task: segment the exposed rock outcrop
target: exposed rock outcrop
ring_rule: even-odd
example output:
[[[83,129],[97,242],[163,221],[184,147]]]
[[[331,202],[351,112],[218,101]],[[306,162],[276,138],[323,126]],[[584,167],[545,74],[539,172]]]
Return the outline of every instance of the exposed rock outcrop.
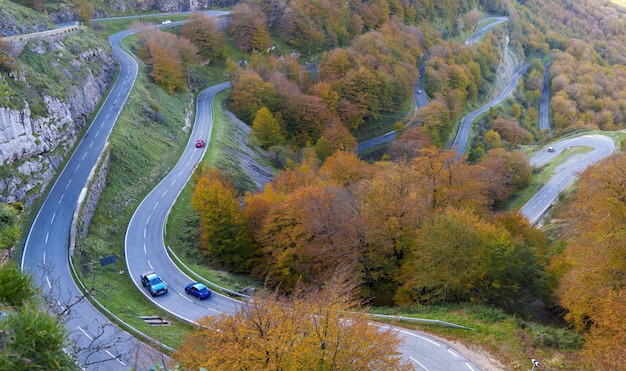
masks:
[[[110,8],[118,11],[131,13],[141,11],[157,10],[161,12],[171,12],[203,10],[230,7],[242,1],[239,0],[107,0],[107,4]]]
[[[50,18],[55,24],[59,24],[78,21],[78,16],[73,8],[67,7],[63,7],[59,9],[54,11],[49,11],[48,14]]]
[[[3,175],[0,179],[0,202],[22,201],[27,207],[48,185],[58,167],[75,143],[111,82],[115,73],[115,60],[107,48],[96,47],[69,55],[73,58],[63,70],[71,83],[63,88],[62,98],[43,93],[35,105],[42,105],[46,108],[37,107],[38,114],[33,113],[32,101],[27,96],[23,108],[0,107],[0,171]],[[43,41],[27,45],[26,49],[38,54],[57,52],[64,49],[63,41],[56,38],[52,41]],[[7,79],[12,79],[17,83],[26,84],[26,92],[31,83],[29,74],[17,74],[0,77],[0,85],[5,84]]]
[[[55,27],[48,16],[34,11],[34,10],[20,6],[8,0],[0,0],[0,37],[16,35],[44,31]]]

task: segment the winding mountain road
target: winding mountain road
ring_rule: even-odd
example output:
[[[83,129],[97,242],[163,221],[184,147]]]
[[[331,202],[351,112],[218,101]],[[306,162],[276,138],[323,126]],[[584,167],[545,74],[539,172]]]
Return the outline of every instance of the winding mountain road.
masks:
[[[395,130],[363,142],[359,143],[356,152],[360,153],[368,149],[393,140],[398,136]],[[467,45],[477,42],[487,31],[493,27],[508,21],[508,17],[488,17],[483,20],[487,20],[492,21],[487,24],[474,33],[465,43]],[[413,98],[416,111],[420,107],[425,106],[428,102],[426,95],[423,91],[422,82],[422,76],[425,74],[423,65],[420,69],[420,77],[414,89]],[[465,123],[464,132],[460,134],[461,128],[457,137],[461,141],[464,134],[466,143],[472,121],[480,114],[477,114],[471,121]],[[508,96],[518,83],[519,77],[514,76],[507,88],[509,91],[504,97]],[[501,100],[496,103],[497,98],[488,104],[487,109],[491,106],[499,103]],[[464,118],[461,125],[464,126],[463,122]],[[463,148],[465,147],[463,143]]]
[[[80,350],[76,355],[81,365],[89,365],[89,369],[116,370],[127,370],[138,365],[132,363],[135,356],[133,349],[139,347],[143,350],[138,354],[141,359],[159,359],[158,355],[149,348],[141,346],[132,336],[117,327],[87,301],[73,279],[69,260],[68,239],[74,211],[90,174],[129,95],[137,75],[138,65],[134,59],[120,48],[119,42],[131,32],[126,31],[111,36],[109,40],[113,48],[113,52],[120,65],[120,73],[97,114],[81,141],[54,183],[35,218],[27,236],[22,253],[21,262],[21,269],[34,277],[35,282],[40,282],[44,294],[55,298],[58,313],[70,309],[66,323],[71,339]]]
[[[498,105],[510,95],[516,87],[521,77],[529,67],[529,64],[525,64],[513,75],[510,82],[504,90],[495,98],[480,108],[463,117],[451,149],[458,151],[456,152],[460,155],[465,153],[470,132],[473,121],[478,117],[489,110],[493,106]]]
[[[546,148],[536,153],[531,159],[531,164],[535,167],[540,167],[554,159],[564,151],[573,147],[592,147],[593,150],[581,155],[573,155],[568,157],[563,164],[557,167],[555,173],[541,189],[520,209],[520,213],[526,217],[531,224],[536,224],[554,203],[557,199],[559,194],[575,181],[579,174],[591,165],[608,156],[615,151],[616,147],[614,141],[610,137],[598,134],[564,139],[549,145],[554,148],[554,152],[548,152]]]
[[[51,189],[29,230],[21,258],[21,268],[41,283],[44,294],[55,298],[59,311],[70,310],[66,323],[71,341],[77,345],[77,361],[88,370],[144,370],[165,362],[165,356],[140,342],[118,327],[83,298],[82,292],[73,280],[68,247],[68,238],[74,211],[79,200],[87,191],[84,187],[93,168],[130,93],[138,72],[136,60],[121,48],[120,42],[133,31],[123,31],[109,37],[114,54],[120,65],[120,73],[92,123]],[[129,224],[125,240],[126,261],[130,276],[137,288],[159,307],[186,321],[194,321],[203,316],[233,312],[242,303],[217,293],[203,303],[184,295],[184,284],[193,281],[173,264],[165,250],[163,236],[165,224],[170,208],[204,153],[204,149],[197,149],[190,143],[198,138],[210,138],[213,96],[221,90],[227,88],[229,84],[220,84],[201,93],[198,99],[196,123],[187,149],[174,169],[141,203]],[[420,332],[396,329],[404,339],[403,347],[407,360],[424,369],[477,370],[476,366],[452,349]],[[169,284],[170,293],[159,297],[151,298],[138,281],[139,273],[152,268],[159,272]]]
[[[163,356],[138,342],[129,334],[120,330],[86,300],[80,300],[82,293],[73,280],[68,258],[68,236],[73,213],[88,177],[132,88],[138,69],[136,61],[120,47],[121,40],[133,32],[125,31],[109,37],[115,56],[120,64],[120,74],[83,139],[52,187],[30,229],[24,247],[21,262],[22,269],[31,274],[41,283],[45,293],[55,296],[59,307],[74,303],[67,324],[72,340],[83,349],[77,355],[79,362],[89,365],[89,369],[115,370],[140,369],[150,367],[147,363],[162,363]],[[167,217],[172,206],[202,157],[206,148],[198,149],[191,145],[194,140],[202,137],[209,144],[212,122],[212,104],[215,94],[229,86],[226,82],[203,91],[198,97],[196,119],[189,143],[178,164],[142,202],[131,219],[125,236],[125,250],[127,266],[130,277],[140,291],[157,306],[186,321],[192,322],[204,316],[233,313],[241,303],[228,297],[217,294],[201,302],[184,294],[184,285],[195,280],[180,271],[167,254],[163,238]],[[432,370],[476,370],[480,369],[453,349],[420,332],[396,329],[404,340],[400,350],[405,358],[419,369]],[[564,174],[553,190],[567,186],[584,167],[613,151],[614,147],[603,136],[584,136],[554,143],[557,150],[548,157],[544,150],[532,158],[533,165],[540,166],[564,149],[574,145],[591,145],[599,149],[583,156],[575,165],[560,171],[556,177]],[[516,73],[509,90],[484,107],[484,111],[477,110],[463,119],[463,136],[460,129],[453,147],[461,154],[465,149],[471,123],[476,117],[504,99],[515,87],[519,78],[529,66],[525,66]],[[139,274],[146,270],[153,270],[162,275],[169,285],[169,294],[154,298],[150,297],[138,280]],[[557,198],[549,192],[537,204],[521,211],[530,219],[545,212],[545,200]],[[144,364],[131,363],[138,357]]]
[[[193,322],[204,316],[233,313],[239,306],[239,302],[215,292],[208,300],[201,301],[186,294],[184,288],[186,284],[196,281],[182,272],[173,262],[166,250],[164,239],[165,227],[169,213],[180,193],[186,185],[209,145],[213,121],[213,101],[215,94],[230,87],[230,83],[221,83],[201,92],[197,99],[195,123],[187,147],[179,161],[169,173],[150,193],[141,203],[135,211],[127,228],[124,248],[128,272],[131,279],[142,293],[158,307],[187,322]],[[139,276],[143,271],[154,270],[167,282],[169,290],[167,294],[153,298],[141,284]],[[203,148],[197,148],[193,145],[196,139],[204,139],[206,144]]]
[[[228,297],[217,294],[204,301],[188,297],[183,289],[186,284],[195,280],[183,273],[170,259],[165,246],[163,236],[168,214],[176,199],[201,159],[204,150],[195,149],[191,144],[197,138],[205,139],[209,146],[212,121],[212,104],[215,94],[230,86],[225,83],[206,89],[198,96],[196,121],[189,144],[180,161],[170,173],[142,202],[133,216],[126,233],[125,249],[128,271],[133,281],[139,290],[159,307],[184,320],[193,322],[204,316],[233,313],[241,303]],[[418,369],[433,370],[478,370],[479,368],[450,347],[420,332],[394,328],[403,339],[401,350],[404,357]],[[511,93],[529,66],[525,65],[515,73],[509,86],[495,99],[482,108],[465,117],[459,133],[466,133],[464,140],[460,134],[455,141],[455,149],[462,153],[469,134],[469,127],[474,119],[494,105],[498,104]],[[152,298],[139,282],[139,273],[146,270],[155,270],[168,282],[170,291],[167,295]],[[605,150],[591,156],[586,156],[586,161],[580,161],[580,165],[562,173],[575,175],[591,162],[612,150],[605,137],[593,138]],[[576,142],[563,141],[563,146],[590,143],[590,138],[582,137]],[[542,154],[536,156],[534,164],[542,164]],[[555,189],[562,186],[562,181],[555,181],[558,185]],[[569,177],[564,177],[566,182],[572,183]]]
[[[210,298],[201,301],[184,293],[184,286],[195,280],[183,273],[171,260],[164,243],[165,226],[169,212],[202,157],[204,150],[195,148],[192,144],[196,138],[207,140],[208,146],[213,119],[212,114],[213,98],[218,92],[229,87],[226,82],[202,91],[198,98],[196,108],[196,119],[190,141],[179,162],[159,185],[153,189],[136,210],[127,229],[125,241],[125,252],[128,271],[137,288],[158,307],[185,321],[193,322],[205,316],[211,316],[233,313],[243,303],[215,292]],[[426,370],[445,370],[456,371],[479,370],[479,368],[456,351],[445,344],[423,333],[399,328],[393,328],[403,340],[401,351],[407,361]],[[167,283],[170,290],[167,294],[152,298],[139,281],[139,274],[147,270],[155,270]]]
[[[507,17],[487,17],[482,20],[490,22],[474,33],[471,37],[466,40],[465,44],[471,44],[476,42],[490,29],[495,26],[503,23],[508,22],[509,18]]]
[[[163,354],[140,342],[112,322],[87,300],[73,279],[68,243],[72,219],[79,198],[85,196],[87,180],[133,87],[138,71],[138,66],[134,58],[122,49],[119,43],[133,31],[127,30],[110,36],[109,41],[120,69],[119,74],[109,93],[81,141],[54,183],[32,223],[23,247],[20,263],[21,270],[32,275],[36,283],[40,283],[43,295],[53,298],[56,303],[55,311],[66,313],[64,317],[67,330],[79,363],[91,370],[127,370],[132,368],[138,370],[153,368],[155,364],[163,364],[165,358]],[[207,13],[220,16],[228,12],[211,11]]]

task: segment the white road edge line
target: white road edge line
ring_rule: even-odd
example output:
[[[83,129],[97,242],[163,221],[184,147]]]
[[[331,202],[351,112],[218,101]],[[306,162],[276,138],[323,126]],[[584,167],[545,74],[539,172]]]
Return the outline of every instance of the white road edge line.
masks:
[[[409,359],[416,363],[425,370],[428,371],[429,371],[428,368],[427,368],[422,364],[418,361],[412,357],[409,357]]]
[[[442,345],[438,343],[422,336],[414,334],[410,332],[403,330],[398,331],[401,333],[402,333],[415,337],[417,337],[423,340],[431,343],[439,347]]]

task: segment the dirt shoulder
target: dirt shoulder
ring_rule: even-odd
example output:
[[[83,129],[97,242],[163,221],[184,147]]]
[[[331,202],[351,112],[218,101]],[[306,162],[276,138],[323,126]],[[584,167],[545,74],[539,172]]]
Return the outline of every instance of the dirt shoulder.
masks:
[[[428,334],[439,341],[448,345],[470,361],[484,371],[507,371],[508,369],[492,355],[485,350],[479,347],[469,345],[469,346],[459,341],[446,339],[436,335]]]

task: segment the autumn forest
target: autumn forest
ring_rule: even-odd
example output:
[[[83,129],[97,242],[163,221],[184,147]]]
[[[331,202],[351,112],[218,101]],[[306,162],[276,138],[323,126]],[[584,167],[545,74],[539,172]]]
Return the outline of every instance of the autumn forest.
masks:
[[[545,219],[542,228],[530,224],[512,205],[540,171],[529,164],[529,153],[560,137],[593,130],[615,132],[623,130],[626,117],[626,10],[606,0],[376,0],[370,1],[250,0],[233,6],[229,29],[223,32],[212,18],[196,13],[176,33],[134,25],[145,46],[137,53],[147,63],[152,80],[172,94],[193,87],[202,68],[223,66],[232,85],[227,108],[252,128],[247,144],[258,149],[277,170],[274,179],[261,190],[245,189],[227,169],[200,168],[193,179],[192,205],[198,216],[193,224],[206,265],[262,280],[269,289],[296,295],[301,285],[321,287],[339,273],[348,271],[356,283],[359,304],[399,307],[467,302],[492,306],[528,319],[533,317],[531,303],[548,309],[556,322],[586,336],[581,356],[588,369],[618,369],[626,364],[625,295],[626,155],[620,152],[587,170]],[[465,156],[449,150],[459,119],[488,100],[497,85],[500,64],[507,59],[531,64],[511,99],[477,119]],[[356,155],[357,143],[394,129],[399,136],[389,145],[369,157]],[[472,46],[464,43],[486,16],[505,16],[509,19]],[[549,80],[551,130],[539,129],[539,106],[545,73]],[[419,79],[429,102],[414,113],[413,96]]]

